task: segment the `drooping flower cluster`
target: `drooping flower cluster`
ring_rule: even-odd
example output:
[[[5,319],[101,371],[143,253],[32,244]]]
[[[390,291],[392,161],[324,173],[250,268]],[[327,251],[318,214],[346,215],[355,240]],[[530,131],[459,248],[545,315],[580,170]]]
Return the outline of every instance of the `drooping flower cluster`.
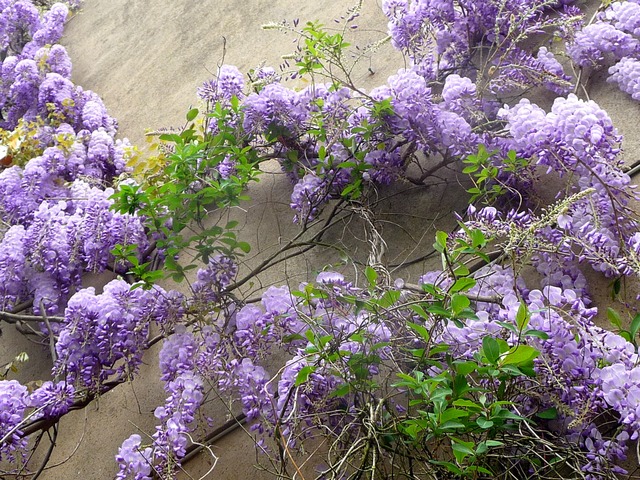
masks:
[[[70,294],[80,286],[82,272],[103,272],[109,265],[113,267],[114,257],[109,252],[117,245],[138,245],[144,249],[149,244],[140,219],[130,215],[110,211],[112,189],[102,190],[77,180],[67,189],[68,201],[43,201],[31,215],[31,222],[26,229],[20,224],[11,227],[0,242],[5,253],[0,260],[0,275],[6,295],[3,299],[5,309],[33,297],[35,310],[39,312],[43,305],[47,313],[52,314],[62,311]]]
[[[537,57],[519,47],[519,42],[544,30],[553,30],[561,36],[568,36],[581,17],[579,11],[566,5],[573,2],[562,2],[565,7],[552,14],[552,9],[560,6],[554,1],[531,2],[520,0],[478,2],[474,1],[430,0],[426,1],[408,0],[387,0],[382,3],[383,11],[389,20],[388,27],[394,46],[409,57],[413,69],[429,81],[441,80],[451,72],[475,77],[478,70],[488,71],[491,77],[488,86],[491,92],[511,92],[532,86],[544,85],[555,91],[565,91],[569,85],[567,77],[558,63],[545,48]],[[485,60],[483,65],[474,65],[473,51],[478,48],[485,48],[489,53],[481,56]]]
[[[42,386],[32,393],[29,398],[29,404],[38,410],[39,414],[35,418],[41,417],[50,418],[58,418],[67,413],[75,398],[75,389],[73,385],[63,380],[56,383],[50,381],[44,382]]]
[[[236,67],[228,65],[224,65],[220,67],[216,80],[206,81],[197,91],[198,96],[207,102],[213,105],[217,102],[224,101],[229,102],[233,96],[239,98],[243,98],[245,84],[243,75]]]
[[[100,99],[92,92],[83,90],[70,82],[71,70],[71,63],[67,53],[63,46],[56,44],[61,36],[68,9],[63,3],[57,3],[41,18],[37,8],[29,1],[12,1],[0,14],[0,18],[4,17],[7,27],[4,31],[4,41],[0,40],[0,50],[4,47],[8,54],[2,62],[0,70],[0,108],[3,120],[0,127],[7,129],[14,128],[20,118],[33,119],[38,116],[49,119],[54,123],[67,122],[79,130],[83,127],[83,117],[87,117],[84,127],[90,129],[88,118],[93,118],[93,127],[103,126],[113,134],[115,130],[115,120],[108,116]],[[96,125],[96,115],[84,110],[88,102],[98,105],[102,111],[100,125]],[[21,18],[22,24],[15,18],[16,14]]]
[[[56,44],[68,14],[68,7],[58,2],[42,15],[32,2],[25,0],[12,0],[0,5],[0,25],[1,49],[5,51],[0,69],[0,128],[9,131],[17,127],[17,135],[9,135],[0,170],[0,213],[4,222],[12,227],[2,240],[3,250],[12,253],[2,260],[0,270],[3,287],[7,290],[1,305],[9,309],[18,302],[33,299],[36,313],[43,307],[49,313],[62,312],[67,299],[80,284],[81,274],[85,271],[102,272],[108,265],[115,267],[110,252],[116,244],[130,245],[137,242],[143,247],[148,244],[140,219],[109,212],[111,191],[103,188],[123,171],[131,148],[126,140],[115,140],[117,122],[107,114],[104,104],[97,95],[74,85],[70,80],[71,62],[63,46]],[[89,181],[102,188],[92,187],[83,181]],[[25,152],[37,153],[25,158]],[[30,145],[23,153],[23,145]]]
[[[80,291],[72,296],[65,311],[64,324],[58,335],[59,339],[56,345],[57,360],[54,369],[55,373],[63,375],[68,383],[94,391],[99,391],[102,384],[108,380],[120,377],[129,377],[135,374],[142,360],[142,356],[146,347],[149,327],[152,320],[161,323],[156,306],[156,298],[165,293],[157,287],[154,291],[146,291],[142,289],[131,290],[129,284],[121,280],[115,280],[104,286],[103,293],[96,295],[92,287]]]
[[[186,450],[189,440],[185,434],[192,430],[190,425],[195,421],[198,410],[203,400],[203,382],[199,375],[184,371],[173,380],[166,383],[165,390],[170,394],[164,406],[156,408],[154,415],[161,421],[161,425],[156,427],[156,432],[153,436],[154,448],[154,455],[159,461],[159,471],[164,472],[171,472],[174,468],[169,459],[180,459],[186,454]]]
[[[28,393],[27,388],[15,380],[0,380],[0,437],[2,441],[0,445],[0,459],[4,460],[15,461],[15,452],[25,449],[27,441],[22,436],[19,426],[23,419],[24,414],[28,407]]]
[[[115,479],[122,480],[133,477],[136,480],[151,480],[151,475],[153,462],[152,457],[152,447],[141,447],[142,440],[139,434],[133,434],[123,442],[115,458],[119,466],[119,470]]]
[[[22,429],[26,422],[42,418],[58,418],[67,412],[74,400],[75,390],[73,386],[63,381],[55,383],[50,381],[45,382],[30,394],[27,387],[14,380],[0,380],[0,460],[9,462],[18,465],[16,455],[23,455],[28,441],[23,435]]]
[[[174,478],[180,460],[186,453],[186,449],[189,443],[188,433],[192,431],[196,416],[203,400],[203,381],[198,375],[185,371],[166,383],[165,390],[170,394],[166,401],[165,405],[157,408],[153,414],[161,421],[151,439],[150,446],[142,446],[142,440],[140,436],[135,434],[126,439],[119,449],[115,459],[119,466],[119,471],[115,478],[120,479],[134,478],[136,480],[149,480],[152,471],[161,475],[165,478]]]
[[[24,244],[25,230],[22,225],[15,225],[6,232],[0,244],[0,278],[2,278],[2,282],[0,282],[0,298],[2,298],[2,303],[0,306],[4,311],[8,309],[26,295],[25,276],[25,252]]]
[[[224,288],[231,284],[237,273],[238,268],[234,261],[230,258],[222,255],[217,255],[209,261],[206,269],[199,269],[197,273],[197,280],[193,283],[194,299],[196,302],[213,303],[220,301]]]
[[[539,107],[524,99],[513,107],[506,107],[500,111],[500,116],[505,120],[512,138],[506,140],[508,147],[517,150],[519,155],[535,159],[538,164],[548,167],[547,173],[554,171],[561,176],[571,176],[573,190],[577,192],[592,192],[592,194],[575,199],[558,212],[556,228],[551,226],[540,233],[549,240],[570,237],[574,245],[579,245],[578,259],[588,261],[598,270],[610,275],[630,273],[624,259],[627,252],[620,249],[620,238],[624,242],[637,231],[637,225],[625,211],[632,189],[629,176],[622,172],[622,161],[619,155],[621,139],[607,114],[594,101],[582,101],[572,94],[565,98],[556,98],[550,113],[546,113]],[[569,258],[573,257],[566,244],[556,243]]]
[[[640,53],[640,4],[632,0],[612,1],[598,16],[596,22],[585,27],[577,33],[573,42],[568,46],[567,51],[575,63],[582,67],[589,67],[595,69],[608,66],[610,75],[607,81],[618,84],[619,88],[630,95],[636,100],[640,99],[640,86],[638,82]]]
[[[611,75],[608,80],[608,81],[617,83],[620,89],[631,96],[635,100],[640,100],[640,60],[632,57],[624,57],[617,63],[608,69]]]
[[[3,57],[9,55],[14,55],[23,53],[28,54],[46,45],[53,45],[61,38],[64,24],[69,12],[69,7],[76,9],[81,1],[75,0],[67,0],[53,4],[43,16],[31,0],[9,0],[0,4],[0,52],[4,53]]]

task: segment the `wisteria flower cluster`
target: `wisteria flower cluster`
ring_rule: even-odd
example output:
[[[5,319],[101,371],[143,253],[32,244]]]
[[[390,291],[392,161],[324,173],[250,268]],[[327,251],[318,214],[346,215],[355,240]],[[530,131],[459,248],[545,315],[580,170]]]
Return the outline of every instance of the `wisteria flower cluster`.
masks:
[[[130,285],[121,280],[115,280],[104,286],[103,293],[96,295],[92,287],[80,291],[71,298],[65,311],[64,327],[58,333],[58,341],[56,345],[57,360],[54,370],[57,374],[66,376],[68,382],[95,391],[107,380],[115,376],[132,376],[140,365],[145,348],[151,322],[163,323],[162,315],[169,311],[157,300],[165,294],[158,286],[154,292],[140,289],[131,290]]]
[[[568,187],[575,192],[592,191],[592,194],[568,203],[562,212],[558,212],[556,228],[548,228],[540,233],[549,240],[570,236],[574,245],[578,244],[581,251],[577,258],[581,261],[588,261],[598,270],[610,276],[631,273],[624,259],[629,252],[620,248],[619,238],[628,239],[634,235],[638,227],[626,206],[633,193],[630,177],[622,172],[622,161],[619,155],[621,139],[607,114],[593,101],[584,101],[571,94],[566,98],[560,97],[556,99],[550,112],[546,113],[539,107],[524,99],[513,107],[506,107],[499,112],[500,117],[506,120],[511,136],[506,142],[522,156],[535,159],[536,163],[563,176],[572,175],[572,184]],[[573,258],[567,243],[555,243],[564,250],[563,255]]]
[[[1,380],[2,410],[7,417],[2,421],[0,453],[3,459],[15,460],[14,453],[27,447],[22,429],[43,420],[56,419],[68,412],[75,402],[98,390],[103,381],[134,373],[146,346],[149,321],[174,321],[180,314],[180,296],[142,291],[129,293],[129,284],[111,284],[98,296],[81,290],[83,273],[101,272],[108,268],[124,273],[126,265],[116,265],[111,250],[117,245],[146,247],[149,242],[139,217],[110,211],[112,190],[105,187],[124,170],[130,149],[127,140],[115,140],[117,124],[96,94],[76,86],[71,81],[71,62],[65,48],[57,44],[70,9],[62,2],[44,9],[27,0],[8,0],[0,3],[0,126],[3,140],[0,172],[1,216],[0,307],[3,312],[10,312],[19,304],[32,305],[33,314],[46,316],[65,313],[64,321],[41,325],[49,335],[55,335],[57,359],[53,381],[46,381],[38,388],[28,389],[13,380]],[[65,2],[72,8],[77,8],[80,2]]]
[[[48,314],[56,314],[62,311],[68,299],[81,284],[81,277],[84,272],[103,272],[110,264],[113,269],[114,258],[109,252],[117,245],[137,244],[143,248],[149,243],[139,219],[130,215],[115,213],[109,210],[111,190],[101,190],[77,179],[67,191],[68,201],[42,201],[32,215],[32,220],[28,226],[17,224],[9,228],[1,242],[3,252],[2,269],[3,308],[8,309],[21,301],[33,298],[35,311],[39,312],[43,308]]]
[[[3,288],[2,306],[5,311],[20,302],[32,300],[36,312],[59,313],[80,284],[82,272],[99,272],[116,267],[110,251],[117,245],[138,245],[143,248],[148,244],[141,220],[130,215],[109,212],[111,191],[103,188],[124,171],[131,149],[127,141],[114,139],[118,124],[107,113],[103,103],[97,95],[74,85],[70,80],[71,62],[64,48],[58,43],[69,8],[58,2],[43,14],[30,1],[6,1],[1,7],[5,54],[0,71],[2,130],[22,132],[15,139],[10,135],[0,174],[0,212],[9,229],[3,236],[2,282]],[[29,145],[29,151],[40,154],[23,159],[23,145]]]
[[[488,89],[494,93],[505,93],[535,85],[543,85],[557,92],[566,93],[570,83],[562,68],[552,53],[545,48],[539,50],[537,57],[520,46],[522,41],[544,30],[564,37],[568,36],[581,20],[581,13],[567,2],[545,1],[531,2],[520,0],[478,2],[468,1],[441,1],[389,0],[382,3],[383,11],[389,20],[388,27],[394,46],[410,58],[414,70],[429,81],[443,79],[451,72],[475,77],[478,69],[489,73]],[[479,66],[474,64],[473,51],[484,47],[488,51],[482,56],[484,63]],[[551,13],[561,3],[564,8]]]
[[[575,63],[581,67],[587,67],[594,69],[609,67],[608,71],[610,75],[607,81],[618,85],[621,90],[629,94],[636,100],[640,99],[640,86],[638,79],[640,56],[640,28],[640,4],[632,0],[610,2],[604,10],[600,12],[595,22],[586,26],[576,34],[572,43],[568,45],[567,52]]]

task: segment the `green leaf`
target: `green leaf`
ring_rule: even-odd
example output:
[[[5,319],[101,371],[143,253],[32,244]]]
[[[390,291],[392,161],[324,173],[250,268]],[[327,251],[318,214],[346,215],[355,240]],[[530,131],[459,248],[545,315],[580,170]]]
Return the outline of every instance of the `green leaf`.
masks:
[[[370,287],[375,287],[378,276],[377,272],[370,266],[367,266],[365,270],[365,275],[369,284]]]
[[[557,409],[553,407],[537,413],[536,416],[539,418],[552,420],[557,418],[558,414]]]
[[[499,409],[493,416],[493,418],[508,419],[521,421],[522,420],[526,420],[526,419],[506,409]]]
[[[438,428],[441,430],[445,430],[454,431],[462,429],[466,427],[467,426],[463,423],[456,421],[452,420],[444,423],[441,423]]]
[[[377,302],[380,307],[384,308],[388,308],[395,304],[400,298],[401,292],[396,290],[387,290],[383,295]]]
[[[607,309],[607,317],[612,325],[618,329],[622,329],[622,321],[620,316],[618,312],[609,306]]]
[[[472,246],[477,248],[479,247],[483,247],[487,244],[486,238],[484,234],[481,230],[477,229],[473,229],[475,230],[471,230],[469,235],[472,241]]]
[[[469,416],[469,412],[464,410],[453,408],[449,408],[440,414],[440,423],[443,424],[452,420]]]
[[[533,329],[525,331],[523,335],[526,336],[535,337],[543,340],[547,340],[550,336],[545,332],[538,330]]]
[[[458,314],[468,307],[470,306],[470,301],[466,296],[458,294],[454,294],[451,299],[451,308],[454,314]]]
[[[470,361],[458,361],[454,363],[457,374],[465,376],[475,371],[478,366],[476,362]]]
[[[490,420],[485,417],[478,417],[476,420],[477,425],[481,428],[486,430],[491,428],[494,426],[494,422]]]
[[[483,407],[475,402],[467,399],[458,399],[451,402],[454,406],[467,408],[467,409],[475,411],[479,411],[483,409]]]
[[[445,251],[447,246],[448,233],[441,231],[437,231],[436,236],[436,243],[435,241],[434,247],[437,251],[441,253]]]
[[[498,343],[496,339],[490,336],[484,336],[482,343],[483,352],[487,360],[491,364],[496,364],[500,356],[500,348]]]
[[[501,364],[504,365],[524,365],[528,364],[540,354],[538,350],[533,347],[526,345],[521,344],[511,348],[509,352],[503,357]]]
[[[451,462],[445,461],[439,461],[431,459],[429,459],[429,463],[430,463],[434,465],[442,466],[458,477],[462,477],[464,473],[463,470]]]
[[[426,309],[429,313],[447,318],[451,317],[451,312],[440,305],[435,304],[430,306]]]
[[[629,331],[630,335],[634,340],[637,335],[639,330],[640,330],[640,314],[639,314],[634,317],[634,318],[631,323]]]
[[[178,144],[182,144],[182,139],[179,135],[173,134],[161,134],[159,138],[160,140],[168,142],[172,142]]]
[[[194,120],[197,116],[199,112],[200,111],[196,108],[193,108],[187,112],[186,116],[187,122],[190,122]]]
[[[238,109],[239,104],[239,100],[237,96],[235,95],[233,95],[230,101],[231,105],[232,106],[234,111],[237,111]]]
[[[421,305],[415,304],[413,304],[409,306],[414,312],[422,318],[426,320],[429,320],[429,316],[428,314]]]
[[[496,342],[497,341],[500,348],[500,354],[503,354],[509,351],[511,347],[510,346],[503,338],[496,338]]]
[[[492,447],[503,446],[504,444],[503,442],[495,440],[487,440],[484,442],[488,447]]]
[[[251,249],[251,247],[249,243],[242,241],[241,242],[237,242],[237,247],[245,253],[249,253]]]
[[[432,284],[422,284],[421,287],[423,291],[439,299],[444,298],[444,296],[441,290],[436,286]]]
[[[304,339],[306,338],[298,333],[293,334],[287,335],[283,337],[283,343],[290,343],[294,341],[306,340]]]
[[[511,323],[500,321],[496,321],[496,325],[497,324],[506,329],[516,334],[518,334],[519,333],[516,327],[516,326]]]
[[[461,264],[454,268],[454,275],[457,277],[464,277],[470,274],[470,271],[466,265]]]
[[[233,221],[229,221],[224,228],[227,230],[229,230],[233,229],[237,226],[239,222],[234,220]]]
[[[316,371],[316,367],[311,365],[306,365],[299,371],[296,377],[295,386],[299,386],[307,381],[310,375]]]
[[[468,383],[466,376],[461,375],[457,374],[454,378],[452,385],[453,390],[453,394],[455,398],[463,397],[471,388]]]
[[[416,333],[417,333],[420,338],[427,343],[428,343],[431,337],[431,336],[427,328],[422,325],[411,322],[407,322],[407,325]]]
[[[530,314],[526,305],[525,302],[520,302],[518,310],[516,314],[516,324],[519,331],[523,331],[527,326],[529,322],[530,318]]]
[[[457,279],[455,283],[453,284],[449,290],[450,293],[453,293],[463,291],[467,291],[474,287],[477,283],[475,279],[467,277],[463,277]]]
[[[456,459],[459,464],[461,464],[467,456],[475,456],[475,451],[472,449],[476,446],[474,442],[468,442],[451,436],[452,448],[453,452]]]
[[[399,385],[414,385],[416,382],[415,378],[407,374],[400,372],[396,372],[396,376],[406,381],[396,384],[394,384],[394,386]]]
[[[333,397],[341,397],[345,396],[350,393],[351,389],[351,384],[347,383],[339,387],[335,390],[331,392],[330,396]]]

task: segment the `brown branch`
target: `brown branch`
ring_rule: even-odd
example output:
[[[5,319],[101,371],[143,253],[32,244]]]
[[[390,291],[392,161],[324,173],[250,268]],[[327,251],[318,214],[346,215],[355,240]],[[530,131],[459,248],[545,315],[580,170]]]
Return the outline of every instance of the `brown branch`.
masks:
[[[45,317],[38,315],[18,314],[4,311],[0,311],[0,320],[4,320],[6,322],[11,324],[15,324],[19,322],[37,322],[37,323],[45,321]],[[62,317],[50,316],[46,316],[46,321],[53,323],[63,323],[65,319]]]

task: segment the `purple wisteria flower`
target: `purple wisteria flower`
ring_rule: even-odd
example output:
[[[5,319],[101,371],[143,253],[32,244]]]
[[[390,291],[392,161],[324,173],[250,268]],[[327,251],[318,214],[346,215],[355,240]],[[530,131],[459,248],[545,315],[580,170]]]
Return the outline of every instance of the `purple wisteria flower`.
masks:
[[[152,447],[141,447],[142,440],[139,434],[133,434],[122,443],[115,458],[119,466],[119,471],[116,476],[116,480],[124,480],[133,476],[133,480],[151,480],[152,467],[153,463],[152,452]]]
[[[255,420],[259,418],[272,407],[274,400],[273,390],[276,388],[273,385],[268,383],[272,378],[262,366],[255,365],[250,358],[245,358],[240,362],[233,362],[229,365],[235,369],[233,373],[234,379],[233,384],[238,390],[244,412],[249,420]],[[261,433],[264,431],[261,422],[256,422],[250,429],[257,430]]]
[[[62,45],[55,44],[50,46],[45,46],[41,48],[35,53],[34,59],[37,65],[45,64],[46,68],[45,72],[51,72],[56,73],[66,78],[71,78],[72,64],[69,56],[66,50]]]
[[[197,302],[220,302],[223,296],[223,290],[232,283],[236,276],[238,269],[237,265],[232,258],[219,254],[212,258],[205,269],[199,269],[197,273],[197,279],[193,285],[194,297]]]
[[[304,103],[302,94],[287,88],[278,82],[266,85],[259,93],[251,93],[243,103],[244,111],[243,127],[245,131],[256,134],[271,130],[284,137],[295,137],[309,118],[309,107]]]
[[[237,163],[234,159],[229,156],[227,156],[215,167],[219,173],[221,178],[226,180],[237,173]]]
[[[242,99],[245,86],[244,77],[237,67],[229,65],[222,65],[219,70],[217,77],[213,80],[205,82],[202,86],[198,88],[197,93],[199,97],[213,105],[219,101],[223,101],[227,102],[234,96]]]
[[[319,212],[319,207],[328,200],[327,183],[323,179],[312,173],[307,173],[294,187],[290,205],[293,210],[297,212],[293,222],[304,224],[315,219]]]
[[[197,354],[199,346],[193,334],[187,331],[183,325],[178,325],[174,333],[164,340],[162,348],[159,354],[159,362],[162,375],[161,380],[168,382],[173,380],[182,373],[194,371],[198,360]]]
[[[404,163],[399,151],[397,149],[391,152],[384,150],[375,150],[366,154],[364,160],[366,163],[370,164],[372,168],[366,172],[372,180],[383,185],[388,185],[392,183],[400,176],[404,169]]]
[[[32,393],[29,397],[29,405],[40,410],[40,414],[36,418],[42,417],[49,418],[58,418],[67,413],[70,407],[73,403],[75,399],[75,388],[70,384],[65,381],[60,381],[56,383],[48,381]]]
[[[619,62],[609,68],[610,77],[606,80],[611,83],[617,83],[620,89],[626,93],[630,94],[634,100],[640,100],[640,60],[632,57],[622,57]]]
[[[156,408],[154,414],[161,422],[153,436],[154,457],[159,462],[157,468],[161,472],[171,468],[170,462],[178,460],[186,454],[186,448],[189,442],[186,434],[193,430],[192,425],[195,421],[198,410],[204,398],[203,391],[203,381],[199,376],[189,372],[179,374],[176,378],[165,385],[165,390],[170,394],[163,406]]]
[[[12,306],[17,303],[26,296],[26,289],[25,248],[24,244],[25,230],[22,225],[14,225],[6,231],[0,243],[0,298],[2,299],[0,303],[0,309],[4,311],[10,311]]]
[[[29,405],[27,388],[15,380],[0,380],[0,438],[5,439],[0,446],[0,460],[16,461],[15,455],[26,448],[27,444],[27,440],[22,437],[20,427],[21,422],[23,421],[24,415]]]
[[[0,50],[7,51],[11,54],[20,53],[25,44],[35,33],[40,28],[41,22],[39,13],[35,5],[29,1],[13,1],[0,4],[0,27]]]
[[[637,39],[631,35],[620,30],[608,23],[602,22],[597,22],[583,28],[580,32],[577,33],[573,44],[567,46],[567,52],[574,62],[579,65],[584,67],[589,66],[595,66],[615,60],[619,60],[623,57],[640,53],[640,44]]]
[[[95,391],[99,389],[102,383],[113,377],[134,375],[142,360],[142,356],[146,348],[149,324],[155,311],[155,292],[139,289],[131,290],[129,285],[121,280],[114,280],[105,286],[102,294],[96,295],[93,288],[82,289],[72,296],[65,311],[65,323],[59,334],[59,339],[56,345],[57,360],[53,370],[56,374],[66,375],[67,383],[80,385]]]

